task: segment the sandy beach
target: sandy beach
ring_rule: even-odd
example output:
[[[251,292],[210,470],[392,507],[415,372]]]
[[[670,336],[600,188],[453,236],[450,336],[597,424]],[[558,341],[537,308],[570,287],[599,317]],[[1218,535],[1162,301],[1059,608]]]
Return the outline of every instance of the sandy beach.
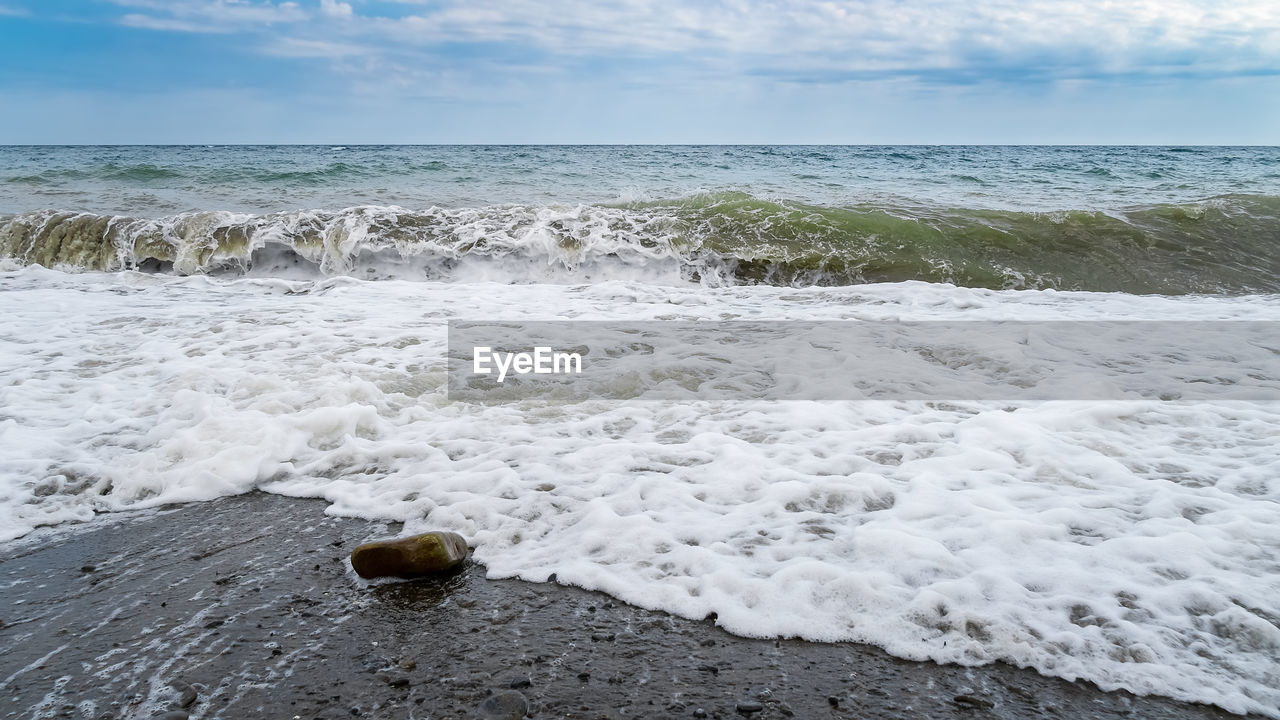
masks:
[[[0,577],[7,602],[0,626],[0,682],[5,718],[348,718],[516,718],[521,698],[531,718],[920,718],[1240,718],[1215,708],[1098,689],[1002,664],[966,668],[900,660],[869,646],[741,638],[718,629],[712,617],[700,622],[629,606],[602,594],[554,584],[485,579],[485,567],[468,561],[463,570],[447,578],[367,585],[355,576],[346,560],[352,547],[366,540],[394,535],[399,525],[324,516],[324,502],[255,494],[111,517],[91,524],[44,529],[0,547]],[[509,712],[490,712],[502,692]]]

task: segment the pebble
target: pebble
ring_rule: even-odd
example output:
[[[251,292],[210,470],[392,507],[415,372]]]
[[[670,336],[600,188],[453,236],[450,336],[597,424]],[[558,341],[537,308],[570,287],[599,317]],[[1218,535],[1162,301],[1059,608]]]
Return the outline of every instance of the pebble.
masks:
[[[522,693],[513,690],[509,690],[490,696],[480,704],[479,710],[484,720],[519,720],[525,716],[528,710],[528,701]]]
[[[467,545],[463,537],[451,532],[431,532],[398,539],[366,543],[355,548],[351,555],[352,568],[362,577],[368,579],[380,577],[400,577],[405,578],[449,571],[457,567],[466,559]]]
[[[954,696],[953,701],[957,704],[967,707],[977,709],[990,709],[994,707],[993,702],[984,698],[970,694],[962,694]]]
[[[762,711],[764,707],[761,703],[753,700],[744,700],[737,702],[736,707],[737,711],[741,713],[753,713]]]
[[[178,707],[183,708],[187,708],[195,702],[198,696],[197,692],[191,685],[180,679],[177,679],[170,683],[170,687],[179,692],[180,696],[177,702]]]
[[[514,689],[526,688],[531,686],[531,679],[527,677],[516,677],[511,680],[510,687]]]
[[[391,687],[398,688],[408,687],[411,684],[409,678],[404,674],[396,672],[379,672],[374,675],[377,679],[381,680]]]

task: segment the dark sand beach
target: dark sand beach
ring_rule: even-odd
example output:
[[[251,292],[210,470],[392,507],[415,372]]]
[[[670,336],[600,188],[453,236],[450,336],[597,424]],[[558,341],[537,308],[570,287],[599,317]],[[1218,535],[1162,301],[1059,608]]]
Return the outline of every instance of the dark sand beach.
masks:
[[[971,668],[902,661],[870,646],[740,638],[724,633],[710,620],[692,621],[625,605],[599,593],[559,585],[485,579],[484,567],[470,563],[448,578],[366,586],[354,578],[346,558],[356,544],[398,532],[396,524],[326,517],[320,501],[251,494],[212,502],[112,517],[94,524],[43,530],[0,547],[0,580],[5,588],[0,633],[0,718],[149,718],[436,718],[517,717],[525,703],[532,718],[829,718],[1239,718],[1213,707],[1097,689],[1002,664]]]

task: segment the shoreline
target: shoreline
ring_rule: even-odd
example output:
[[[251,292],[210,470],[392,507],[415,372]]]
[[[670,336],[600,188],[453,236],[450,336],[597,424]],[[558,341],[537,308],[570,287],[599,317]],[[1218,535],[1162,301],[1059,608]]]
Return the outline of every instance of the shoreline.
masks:
[[[350,569],[346,558],[358,543],[396,534],[400,524],[324,516],[325,501],[256,493],[172,507],[80,526],[51,528],[0,545],[0,578],[9,602],[0,619],[0,691],[8,708],[0,718],[36,717],[115,718],[220,718],[267,717],[336,718],[521,717],[481,711],[494,693],[521,693],[533,718],[737,717],[1238,718],[1222,709],[1051,678],[1001,663],[971,668],[901,660],[869,645],[741,638],[704,621],[692,621],[627,605],[602,593],[549,583],[486,579],[475,562],[447,578],[364,585]]]

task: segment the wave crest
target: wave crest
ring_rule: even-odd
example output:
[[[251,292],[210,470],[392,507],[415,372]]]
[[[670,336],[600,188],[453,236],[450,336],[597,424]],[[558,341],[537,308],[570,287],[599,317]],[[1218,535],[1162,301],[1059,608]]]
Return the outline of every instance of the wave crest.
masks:
[[[185,213],[156,219],[51,211],[0,216],[0,255],[23,264],[105,271],[135,269],[185,274],[342,275],[370,279],[473,280],[479,278],[510,282],[590,282],[617,277],[711,284],[831,285],[918,280],[997,289],[1061,289],[1173,294],[1280,292],[1280,197],[1226,196],[1191,204],[1147,206],[1115,214],[1081,211],[1042,213],[930,207],[826,207],[763,199],[732,191],[605,206],[498,206],[412,210],[376,206],[254,215],[215,211]]]

